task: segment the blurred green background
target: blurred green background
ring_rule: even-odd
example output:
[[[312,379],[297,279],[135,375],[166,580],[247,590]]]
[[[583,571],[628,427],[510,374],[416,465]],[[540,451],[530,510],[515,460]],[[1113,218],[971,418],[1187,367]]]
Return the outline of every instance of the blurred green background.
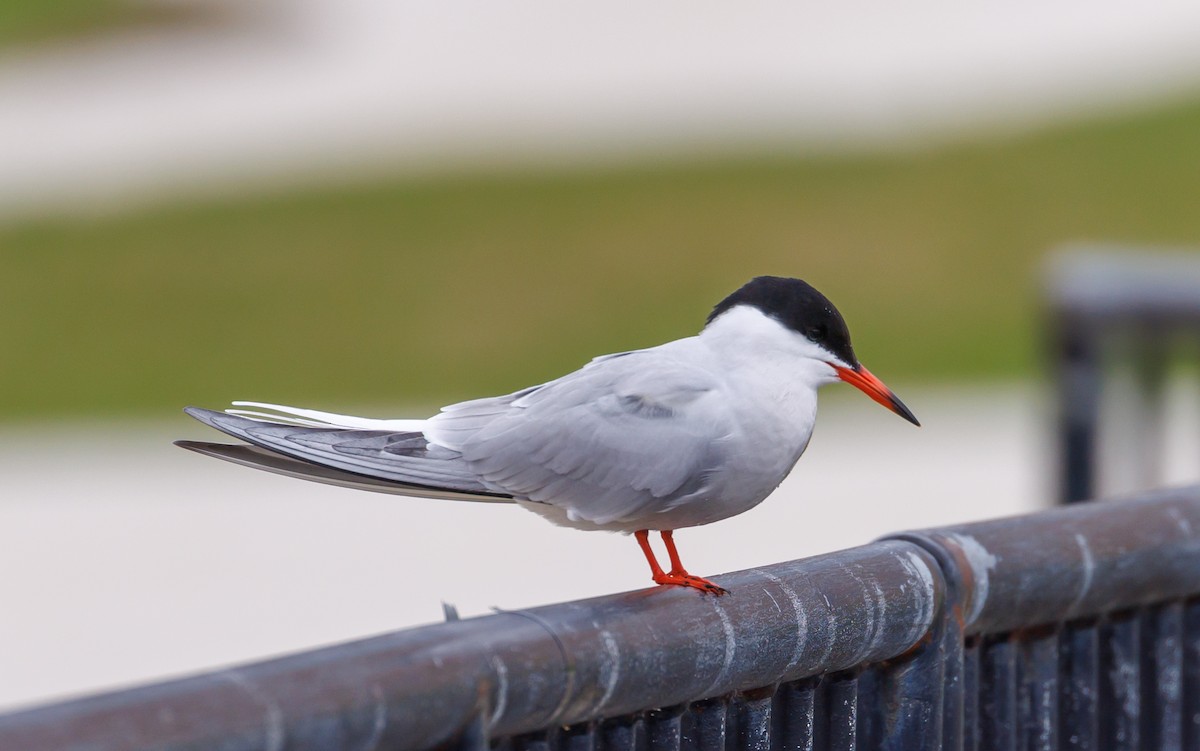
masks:
[[[156,26],[212,22],[228,13],[210,6],[186,2],[160,2],[129,0],[4,0],[0,5],[0,53],[7,47],[48,44],[61,44],[113,31],[127,31]]]
[[[835,300],[851,324],[860,358],[888,381],[1028,378],[1039,373],[1038,289],[1040,265],[1047,251],[1063,243],[1096,240],[1142,246],[1200,244],[1200,103],[1185,101],[1011,135],[993,135],[902,152],[819,156],[780,153],[606,168],[495,170],[441,177],[378,179],[207,201],[179,201],[105,216],[12,220],[0,224],[0,419],[169,413],[190,402],[218,407],[233,399],[257,399],[338,409],[363,404],[409,407],[507,391],[557,376],[596,354],[647,346],[696,332],[712,304],[755,274],[804,277]],[[0,9],[0,42],[40,41],[142,21],[166,10],[115,2],[13,0]]]
[[[8,44],[38,42],[80,33],[93,33],[100,29],[127,22],[138,13],[138,8],[119,0],[5,0],[0,6],[0,44]]]
[[[698,332],[713,304],[756,274],[798,275],[828,294],[848,318],[860,358],[912,406],[925,425],[917,431],[848,388],[831,388],[816,442],[776,498],[743,517],[686,532],[686,560],[701,573],[735,570],[852,546],[896,531],[1030,512],[1054,498],[1051,400],[1041,397],[1040,282],[1048,252],[1069,242],[1200,248],[1200,13],[1174,4],[867,4],[587,3],[383,0],[0,0],[0,571],[0,632],[0,707],[188,672],[442,619],[445,601],[466,615],[577,599],[645,584],[645,569],[630,541],[553,529],[537,517],[497,505],[445,504],[333,489],[224,465],[174,448],[172,438],[222,439],[180,409],[254,399],[371,416],[418,416],[454,400],[503,393],[559,376],[598,354],[648,346]],[[1173,401],[1163,445],[1170,481],[1196,481],[1198,399]],[[1101,487],[1126,490],[1118,471],[1156,447],[1132,421],[1116,422],[1127,461],[1106,463]]]
[[[0,227],[5,273],[0,276],[0,414],[4,417],[163,412],[191,402],[217,406],[239,397],[335,407],[358,404],[426,404],[510,390],[572,370],[593,354],[651,345],[697,331],[711,305],[754,274],[802,276],[832,297],[850,322],[861,359],[889,381],[1026,377],[1038,373],[1038,265],[1048,249],[1065,242],[1095,239],[1139,245],[1186,245],[1200,242],[1200,104],[1189,103],[1007,137],[893,155],[825,157],[780,156],[657,166],[398,180],[163,208],[110,217],[26,221]]]

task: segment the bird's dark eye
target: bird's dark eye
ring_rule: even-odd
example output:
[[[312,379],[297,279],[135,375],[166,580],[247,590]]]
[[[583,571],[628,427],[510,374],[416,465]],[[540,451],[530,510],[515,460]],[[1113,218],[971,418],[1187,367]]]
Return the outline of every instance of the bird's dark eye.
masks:
[[[811,326],[808,332],[809,338],[815,341],[820,341],[826,338],[828,334],[828,328],[823,324]]]

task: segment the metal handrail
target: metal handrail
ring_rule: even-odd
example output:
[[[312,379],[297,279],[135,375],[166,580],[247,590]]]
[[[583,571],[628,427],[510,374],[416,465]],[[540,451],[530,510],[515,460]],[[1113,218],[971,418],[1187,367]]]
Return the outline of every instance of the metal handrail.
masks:
[[[1009,519],[905,533],[862,547],[716,578],[732,595],[717,598],[682,589],[658,588],[417,628],[232,669],[0,716],[0,749],[195,749],[486,748],[503,738],[510,748],[594,748],[599,737],[605,748],[705,748],[696,738],[735,738],[739,748],[829,747],[858,738],[858,747],[964,749],[982,734],[1053,732],[1074,713],[1057,711],[1058,703],[1016,701],[1022,690],[1044,697],[1076,684],[1057,678],[1059,639],[1085,632],[1079,659],[1110,659],[1096,651],[1108,632],[1095,625],[1112,614],[1167,601],[1188,603],[1169,611],[1165,634],[1200,649],[1200,486],[1108,503],[1087,504]],[[1200,689],[1179,682],[1164,721],[1182,738],[1200,738]],[[1091,682],[1060,700],[1070,707],[1112,695],[1104,674],[1095,671],[1067,677]],[[1078,715],[1094,736],[1107,721],[1099,710]]]

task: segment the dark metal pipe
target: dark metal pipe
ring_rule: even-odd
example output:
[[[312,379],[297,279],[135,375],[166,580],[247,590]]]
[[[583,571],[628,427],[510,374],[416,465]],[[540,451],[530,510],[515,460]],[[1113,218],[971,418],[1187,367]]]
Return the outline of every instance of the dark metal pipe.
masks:
[[[801,748],[1093,748],[1099,742],[1121,749],[1152,741],[1166,748],[1195,746],[1200,677],[1200,488],[1187,488],[1118,502],[1085,504],[1022,517],[907,533],[861,548],[719,577],[734,593],[722,599],[677,589],[654,589],[420,628],[206,675],[0,716],[0,749],[190,749],[485,748],[499,736],[498,749],[753,748],[791,744]]]
[[[191,678],[0,716],[0,749],[84,749],[303,749],[357,747],[427,747],[451,741],[474,723],[493,738],[752,689],[894,657],[909,650],[932,629],[944,592],[938,568],[927,552],[905,541],[887,541],[828,555],[718,577],[733,594],[717,598],[682,589],[654,589],[419,628]]]
[[[961,608],[965,634],[996,634],[1043,624],[1051,624],[1188,596],[1200,585],[1200,489],[1193,487],[1159,491],[1135,498],[1070,506],[1032,515],[901,534],[894,537],[922,544],[938,559],[950,579],[948,587],[962,593]]]

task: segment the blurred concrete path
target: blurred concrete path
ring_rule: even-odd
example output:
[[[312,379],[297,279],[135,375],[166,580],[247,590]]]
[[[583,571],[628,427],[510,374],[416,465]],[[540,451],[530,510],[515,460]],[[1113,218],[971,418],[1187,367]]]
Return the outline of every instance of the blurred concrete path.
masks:
[[[744,147],[762,143],[836,147],[919,141],[976,127],[1003,128],[1164,96],[1200,82],[1200,5],[1192,0],[1080,0],[970,4],[931,0],[899,4],[875,0],[840,3],[789,2],[721,3],[672,0],[652,5],[626,0],[588,6],[536,0],[497,4],[474,0],[422,3],[387,0],[249,0],[227,3],[230,24],[144,35],[129,33],[62,46],[0,54],[0,216],[38,211],[87,211],[155,196],[243,187],[324,171],[595,159]]]

